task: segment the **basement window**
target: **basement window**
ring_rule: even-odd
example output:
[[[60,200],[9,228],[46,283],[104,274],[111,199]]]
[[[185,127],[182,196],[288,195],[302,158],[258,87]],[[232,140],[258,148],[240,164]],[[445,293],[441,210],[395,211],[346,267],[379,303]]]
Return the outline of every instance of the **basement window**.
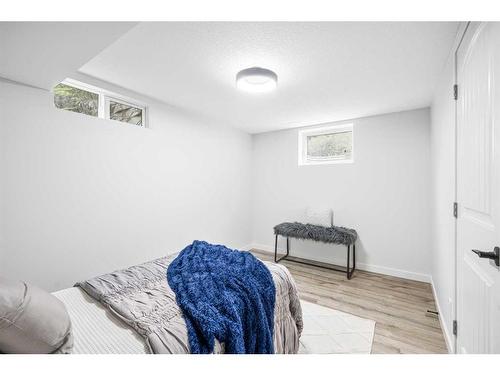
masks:
[[[353,124],[343,124],[303,130],[299,131],[298,147],[299,149],[299,156],[298,165],[318,165],[325,164],[348,163],[353,162]]]
[[[96,117],[98,117],[99,101],[99,94],[97,93],[81,89],[76,87],[61,83],[54,88],[54,103],[57,108],[84,114]]]
[[[74,80],[68,79],[54,87],[54,103],[57,108],[87,115],[134,125],[142,127],[146,127],[146,115],[147,109],[145,105],[134,100],[109,91]]]

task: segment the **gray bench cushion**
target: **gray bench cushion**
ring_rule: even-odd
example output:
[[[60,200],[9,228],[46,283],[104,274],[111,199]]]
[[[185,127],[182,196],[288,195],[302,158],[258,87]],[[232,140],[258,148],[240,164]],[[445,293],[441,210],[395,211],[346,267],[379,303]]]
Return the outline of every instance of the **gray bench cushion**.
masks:
[[[347,228],[334,226],[330,227],[324,227],[310,224],[306,224],[295,222],[285,222],[275,226],[274,231],[275,235],[279,235],[287,237],[302,239],[308,239],[321,242],[348,245],[354,244],[357,238],[356,230]]]

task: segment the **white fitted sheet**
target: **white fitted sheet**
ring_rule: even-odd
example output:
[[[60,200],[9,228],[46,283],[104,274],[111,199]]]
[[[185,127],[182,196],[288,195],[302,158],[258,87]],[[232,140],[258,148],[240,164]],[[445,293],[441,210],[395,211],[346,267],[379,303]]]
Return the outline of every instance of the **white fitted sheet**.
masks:
[[[81,288],[74,287],[52,293],[64,303],[69,313],[72,325],[72,330],[74,338],[74,345],[72,353],[77,354],[144,354],[149,352],[144,339],[125,323],[115,316],[97,301],[90,297]]]

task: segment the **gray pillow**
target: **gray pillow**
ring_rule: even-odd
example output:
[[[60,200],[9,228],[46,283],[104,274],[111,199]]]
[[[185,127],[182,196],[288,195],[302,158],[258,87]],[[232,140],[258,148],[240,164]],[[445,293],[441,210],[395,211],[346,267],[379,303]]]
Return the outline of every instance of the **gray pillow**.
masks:
[[[7,353],[70,353],[73,343],[71,332],[71,322],[67,311],[63,303],[55,297],[44,290],[23,282],[0,278],[0,352]]]

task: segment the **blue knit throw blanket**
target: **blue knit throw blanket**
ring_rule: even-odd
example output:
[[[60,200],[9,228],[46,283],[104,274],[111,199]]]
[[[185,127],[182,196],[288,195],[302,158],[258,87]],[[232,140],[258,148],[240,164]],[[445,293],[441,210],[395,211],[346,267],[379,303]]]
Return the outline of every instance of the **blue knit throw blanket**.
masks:
[[[225,344],[225,353],[274,353],[273,340],[275,293],[275,288],[271,273],[264,264],[248,252],[233,250],[221,245],[214,245],[201,241],[194,241],[191,245],[187,246],[168,267],[167,274],[168,283],[176,295],[176,300],[182,311],[186,322],[191,353],[213,353],[215,340]]]

